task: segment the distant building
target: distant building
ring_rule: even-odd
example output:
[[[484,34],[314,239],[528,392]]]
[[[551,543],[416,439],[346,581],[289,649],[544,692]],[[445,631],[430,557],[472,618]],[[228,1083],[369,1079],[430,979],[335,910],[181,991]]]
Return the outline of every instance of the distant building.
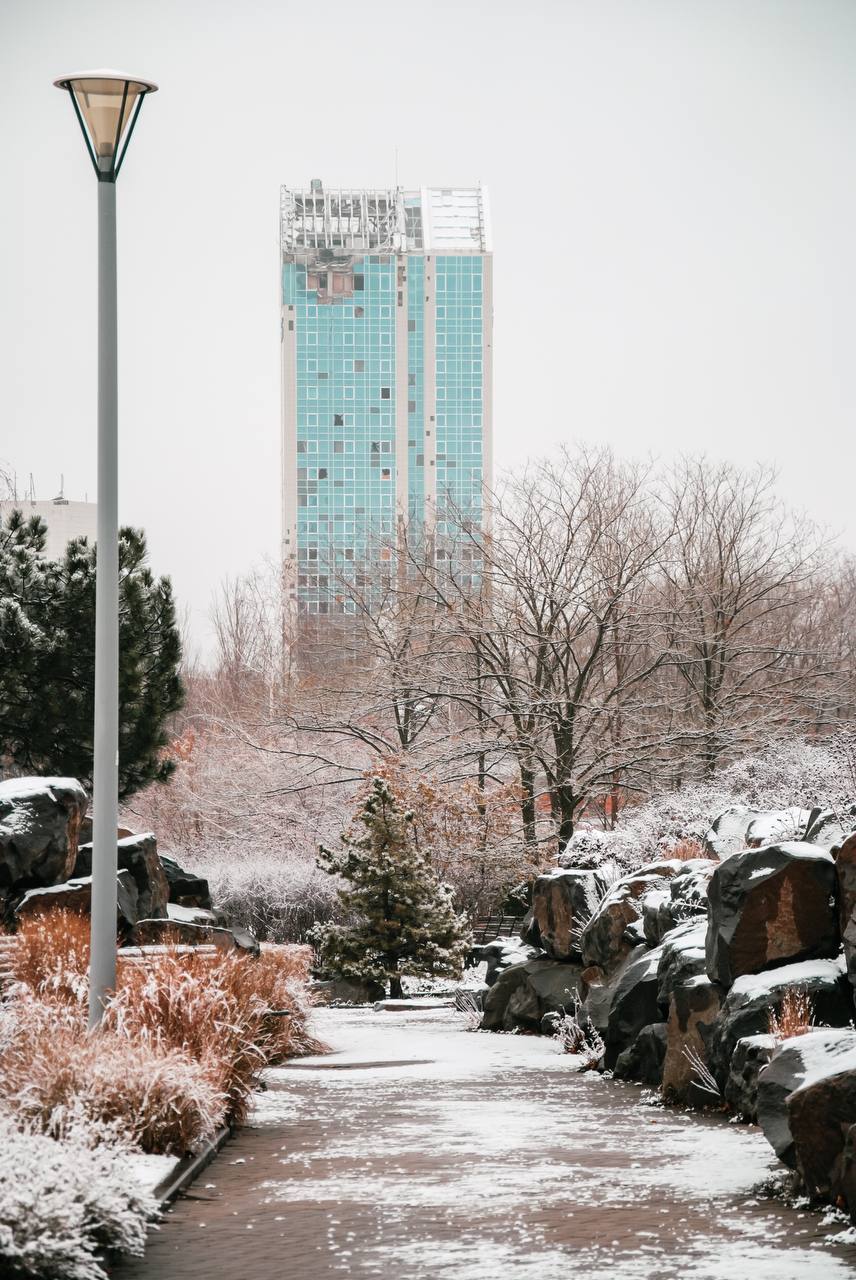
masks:
[[[40,516],[47,526],[45,554],[51,559],[59,559],[64,555],[66,544],[73,539],[86,535],[92,545],[96,539],[97,503],[69,501],[61,497],[46,501],[28,497],[0,499],[0,516],[4,521],[12,509],[21,509],[27,518],[36,515]]]
[[[390,546],[406,522],[442,559],[444,539],[462,522],[483,522],[485,484],[490,484],[492,463],[492,247],[486,189],[327,190],[315,179],[308,190],[281,189],[282,314],[282,452],[283,560],[292,601],[298,614],[342,614],[354,608],[342,582],[364,587],[389,575]]]

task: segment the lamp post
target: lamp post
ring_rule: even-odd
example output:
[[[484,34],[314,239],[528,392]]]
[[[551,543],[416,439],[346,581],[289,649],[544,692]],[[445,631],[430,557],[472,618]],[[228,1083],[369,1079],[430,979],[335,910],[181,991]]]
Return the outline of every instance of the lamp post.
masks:
[[[101,70],[62,77],[53,83],[70,95],[98,181],[98,391],[95,703],[93,782],[93,834],[89,1027],[99,1024],[107,993],[115,988],[116,975],[118,772],[118,681],[119,667],[118,584],[118,450],[116,216],[115,184],[145,96],[158,88],[153,82],[111,71]]]

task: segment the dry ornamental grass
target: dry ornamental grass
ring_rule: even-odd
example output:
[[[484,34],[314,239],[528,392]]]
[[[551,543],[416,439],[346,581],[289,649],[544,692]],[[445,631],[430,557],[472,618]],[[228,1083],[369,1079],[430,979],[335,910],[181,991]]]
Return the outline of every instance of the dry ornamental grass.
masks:
[[[13,963],[19,990],[0,1012],[0,1090],[19,1116],[51,1133],[69,1109],[80,1108],[93,1122],[122,1122],[126,1132],[143,1150],[182,1154],[199,1146],[223,1124],[243,1121],[254,1085],[265,1066],[324,1048],[307,1031],[309,1004],[305,989],[311,953],[306,947],[278,947],[255,958],[238,953],[190,954],[168,950],[149,959],[145,966],[120,962],[117,988],[97,1034],[86,1031],[89,919],[73,913],[52,912],[22,923]]]

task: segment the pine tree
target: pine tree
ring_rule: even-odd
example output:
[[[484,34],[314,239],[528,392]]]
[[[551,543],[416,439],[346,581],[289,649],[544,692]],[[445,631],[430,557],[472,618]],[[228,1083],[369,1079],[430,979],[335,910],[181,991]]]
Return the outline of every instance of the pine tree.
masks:
[[[46,528],[38,516],[28,520],[15,509],[0,530],[0,755],[27,772],[75,777],[91,787],[93,745],[96,548],[83,537],[69,542],[62,560],[49,560],[44,553]],[[122,528],[119,545],[120,584],[119,757],[120,793],[123,799],[153,781],[165,781],[175,766],[161,755],[167,742],[166,721],[184,702],[180,672],[181,646],[171,585],[167,578],[156,579],[148,567],[145,537],[141,530]]]
[[[386,781],[374,778],[356,816],[366,829],[364,835],[345,834],[340,851],[319,850],[319,865],[345,882],[339,893],[339,914],[344,923],[317,926],[314,937],[323,966],[346,977],[361,980],[389,981],[391,997],[402,996],[402,975],[459,977],[471,940],[467,921],[452,908],[452,890],[440,882],[412,839],[413,814],[400,810]]]

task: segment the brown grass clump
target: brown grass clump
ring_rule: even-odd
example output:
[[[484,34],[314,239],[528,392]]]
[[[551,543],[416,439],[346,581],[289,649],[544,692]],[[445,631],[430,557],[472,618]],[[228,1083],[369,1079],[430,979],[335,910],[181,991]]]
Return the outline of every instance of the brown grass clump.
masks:
[[[769,1032],[779,1041],[805,1034],[814,1028],[814,1007],[812,999],[806,989],[801,987],[790,987],[786,991],[778,1010],[772,1009],[769,1015]]]
[[[17,943],[14,954],[15,977],[38,995],[75,1004],[86,1001],[90,945],[90,916],[65,909],[55,909],[28,916],[21,920],[16,937]]]
[[[678,841],[675,845],[669,852],[669,857],[674,859],[686,861],[705,858],[708,856],[701,845],[697,840],[689,838],[685,838]]]
[[[19,1110],[48,1128],[78,1097],[88,1117],[111,1123],[119,1118],[145,1151],[187,1151],[225,1122],[240,1123],[245,1117],[251,1093],[262,1068],[287,1058],[324,1050],[306,1029],[309,1006],[306,989],[311,953],[308,947],[273,947],[256,958],[237,952],[206,954],[172,950],[147,957],[144,964],[119,962],[118,989],[107,1006],[101,1028],[95,1035],[87,1034],[89,919],[66,911],[55,911],[23,921],[13,962],[16,976],[27,992],[11,1003],[0,1037],[0,1088]]]
[[[204,1066],[176,1049],[130,1040],[114,1032],[89,1033],[69,1005],[24,997],[9,1004],[3,1014],[0,1072],[5,1103],[21,1120],[57,1137],[70,1116],[101,1126],[119,1126],[123,1137],[144,1151],[181,1155],[197,1149],[224,1124],[228,1104]]]

